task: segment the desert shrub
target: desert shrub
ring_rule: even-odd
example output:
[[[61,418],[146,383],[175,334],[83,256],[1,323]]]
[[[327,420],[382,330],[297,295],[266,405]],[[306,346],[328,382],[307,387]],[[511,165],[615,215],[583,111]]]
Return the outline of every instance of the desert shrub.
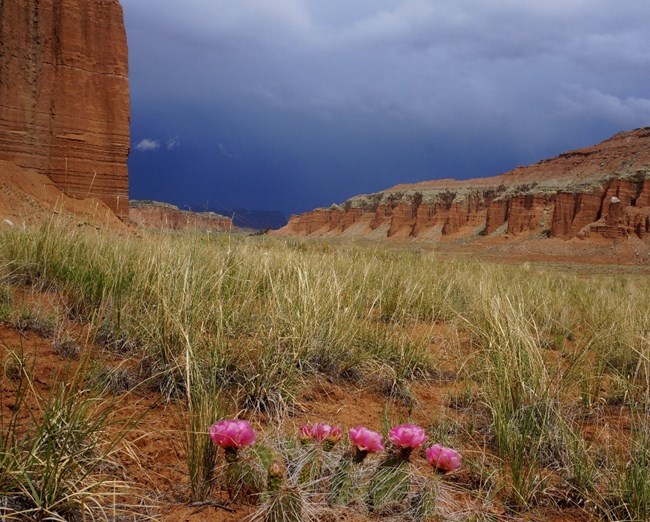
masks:
[[[277,346],[276,350],[268,349],[268,344],[253,349],[245,358],[240,361],[233,373],[233,382],[239,402],[242,408],[266,413],[272,417],[277,418],[285,415],[294,403],[302,377],[296,365],[295,355],[283,351],[282,346]]]
[[[187,411],[182,420],[185,427],[182,448],[188,472],[190,487],[190,496],[193,501],[203,501],[208,498],[213,487],[217,462],[217,448],[210,439],[208,432],[209,426],[216,421],[225,417],[227,412],[227,404],[219,395],[220,390],[214,385],[206,388],[205,383],[200,382],[190,388],[187,406]]]
[[[11,304],[12,300],[12,293],[10,287],[6,284],[0,279],[0,306],[7,306]]]
[[[10,290],[8,286],[4,286],[0,283],[0,323],[7,322],[10,318],[12,310],[12,295]]]
[[[0,496],[2,500],[2,515],[11,518],[18,515],[33,520],[58,520],[107,519],[107,507],[116,512],[124,511],[122,507],[111,503],[128,491],[128,486],[107,473],[106,466],[126,435],[138,423],[133,419],[118,421],[115,415],[115,405],[78,387],[83,370],[64,380],[51,383],[52,390],[47,398],[39,394],[26,370],[21,364],[20,376],[9,383],[16,398],[10,416],[1,411],[2,435],[0,439]]]
[[[50,316],[37,309],[26,307],[22,307],[10,313],[10,323],[15,329],[21,332],[32,332],[43,337],[48,337],[53,335],[55,331],[55,320]]]
[[[633,418],[629,459],[620,472],[620,486],[622,505],[620,509],[628,516],[630,520],[637,522],[650,519],[650,426],[648,406],[640,408],[633,408]]]
[[[54,337],[52,343],[53,351],[58,355],[67,359],[75,360],[79,359],[81,352],[81,346],[66,330],[65,323],[60,323],[54,333]]]

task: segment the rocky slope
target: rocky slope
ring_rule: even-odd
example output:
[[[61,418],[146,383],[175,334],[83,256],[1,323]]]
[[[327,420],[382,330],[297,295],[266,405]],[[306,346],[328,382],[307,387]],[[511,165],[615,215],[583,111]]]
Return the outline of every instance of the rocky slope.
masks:
[[[613,238],[635,236],[645,240],[650,232],[650,127],[618,134],[595,146],[569,152],[527,167],[520,167],[495,177],[465,180],[439,180],[396,186],[380,193],[354,197],[340,205],[292,216],[287,225],[274,233],[279,235],[316,236],[338,236],[380,238],[415,238],[425,240],[450,241],[460,239],[503,236],[524,238],[553,237],[564,239],[594,237]]]
[[[103,201],[95,198],[87,198],[81,199],[68,197],[45,175],[32,170],[19,167],[12,163],[0,160],[0,229],[42,223],[48,220],[73,226],[109,229],[126,233],[128,228]]]
[[[141,227],[174,230],[185,230],[224,231],[233,229],[233,224],[230,218],[211,212],[195,212],[182,210],[173,205],[154,201],[145,201],[131,200],[130,205],[130,218],[133,223]]]
[[[129,110],[128,57],[122,9],[118,0],[0,0],[0,159],[47,175],[66,195],[77,198],[97,197],[120,216],[128,216],[128,189],[127,158],[129,150]]]

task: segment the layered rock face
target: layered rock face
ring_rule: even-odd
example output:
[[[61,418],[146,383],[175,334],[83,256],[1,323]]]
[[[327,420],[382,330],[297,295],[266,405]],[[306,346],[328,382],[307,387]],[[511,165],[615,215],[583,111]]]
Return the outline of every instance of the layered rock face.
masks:
[[[128,216],[128,185],[127,160],[129,149],[129,122],[130,118],[127,45],[122,9],[118,0],[0,0],[0,159],[47,175],[66,195],[77,198],[97,197],[120,216]]]
[[[291,217],[287,226],[274,233],[282,235],[416,238],[434,240],[451,240],[476,236],[541,237],[564,238],[598,236],[613,238],[635,235],[643,239],[650,234],[650,127],[621,133],[595,146],[566,153],[527,167],[520,167],[495,177],[462,181],[440,180],[397,186],[380,193],[354,197],[343,204]]]
[[[173,205],[154,201],[143,201],[131,200],[130,205],[130,218],[133,223],[141,227],[174,230],[224,231],[233,229],[233,224],[230,218],[211,212],[195,212],[182,210]]]

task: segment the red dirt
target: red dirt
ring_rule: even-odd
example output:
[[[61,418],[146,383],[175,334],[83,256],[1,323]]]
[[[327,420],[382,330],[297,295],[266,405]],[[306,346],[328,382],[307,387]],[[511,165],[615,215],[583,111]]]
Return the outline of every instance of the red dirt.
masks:
[[[181,448],[183,407],[177,403],[164,404],[155,394],[149,392],[145,395],[130,393],[119,399],[119,416],[125,419],[147,413],[138,428],[129,438],[131,457],[123,452],[121,477],[146,492],[145,501],[151,502],[160,520],[196,522],[242,520],[253,512],[254,508],[239,506],[227,506],[228,510],[210,505],[192,506],[188,504],[188,480]],[[467,421],[470,410],[454,409],[449,405],[449,396],[455,396],[470,383],[441,379],[415,384],[411,390],[418,404],[410,408],[398,402],[392,402],[372,388],[363,388],[347,383],[336,383],[324,377],[314,381],[298,396],[298,405],[281,428],[287,434],[296,433],[300,424],[317,421],[336,422],[346,428],[362,423],[377,430],[381,430],[385,418],[392,424],[408,420],[433,429],[442,422],[452,426],[458,421]],[[0,324],[0,360],[7,362],[6,351],[20,349],[34,364],[35,383],[39,392],[46,395],[55,376],[62,375],[76,364],[55,354],[51,338],[44,338],[33,333],[20,333],[10,326]],[[497,502],[492,508],[498,520],[572,521],[585,522],[591,518],[580,510],[540,506],[527,513],[514,515]],[[619,439],[629,426],[622,412],[613,407],[585,428],[587,439],[610,445],[613,439]],[[47,311],[56,309],[63,304],[56,293],[34,294],[27,288],[13,288],[14,300]],[[476,426],[476,435],[461,435],[461,449],[467,462],[489,454],[481,435],[481,426]],[[447,340],[454,333],[445,325],[438,325],[431,346],[433,353],[444,360]],[[119,362],[115,355],[106,353],[99,345],[87,344],[82,349],[113,365]],[[9,408],[14,401],[13,392],[3,379],[2,398],[3,415],[9,414]],[[415,452],[413,460],[420,474],[432,474],[422,452]],[[65,328],[76,333],[83,340],[85,327],[68,321]],[[346,513],[335,520],[362,521],[369,518]],[[468,485],[470,478],[464,470],[452,480]],[[262,416],[251,420],[261,431],[269,426]],[[226,505],[227,496],[216,488],[212,498]],[[480,420],[479,404],[470,404],[472,418]],[[454,500],[462,505],[471,502],[461,494]]]
[[[7,161],[0,161],[0,224],[1,228],[38,224],[57,217],[70,225],[125,231],[129,228],[115,215],[107,205],[98,199],[92,198],[80,199],[67,196],[45,175],[32,170],[21,168]]]

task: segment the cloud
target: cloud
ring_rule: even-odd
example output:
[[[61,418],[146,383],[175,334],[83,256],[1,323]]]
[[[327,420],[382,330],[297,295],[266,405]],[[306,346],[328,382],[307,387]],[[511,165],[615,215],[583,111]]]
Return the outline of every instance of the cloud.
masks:
[[[177,138],[172,138],[167,140],[165,145],[167,150],[172,150],[180,146],[180,140]]]
[[[165,150],[170,151],[177,148],[181,145],[179,138],[175,137],[164,140],[157,139],[145,138],[141,140],[135,145],[135,149],[140,152],[148,152],[155,151],[160,149],[164,146]]]
[[[634,46],[647,41],[650,30],[645,22],[650,14],[648,0],[624,0],[614,3],[609,0],[547,0],[543,2],[523,2],[519,0],[383,0],[348,2],[329,0],[324,8],[321,0],[237,0],[187,0],[181,3],[170,0],[123,0],[127,15],[139,18],[142,32],[155,33],[173,43],[250,55],[261,53],[264,57],[272,53],[275,62],[288,63],[296,55],[331,50],[353,54],[359,51],[396,49],[404,53],[437,49],[449,56],[463,55],[465,59],[514,59],[545,54],[568,53],[570,59],[582,57],[594,44],[617,55],[619,50],[633,51],[634,60],[648,60],[644,45]],[[281,49],[287,54],[283,57],[276,54]]]
[[[623,55],[622,51],[632,51],[635,59],[648,59],[642,48],[632,46],[648,39],[650,31],[639,16],[642,12],[650,16],[649,4],[644,0],[626,0],[615,5],[607,0],[577,0],[534,2],[522,2],[518,0],[456,0],[449,2],[438,0],[403,0],[387,9],[381,9],[342,28],[332,39],[346,48],[363,47],[375,49],[393,49],[405,55],[414,52],[428,53],[433,50],[474,62],[482,60],[514,60],[546,55],[563,55],[572,60],[600,52],[607,47],[608,54]]]
[[[158,150],[160,147],[160,141],[146,138],[138,142],[135,146],[136,150],[143,152],[148,152]]]
[[[240,50],[247,48],[272,44],[276,47],[286,47],[293,38],[303,39],[309,35],[312,29],[310,16],[302,0],[265,0],[261,2],[257,0],[190,0],[180,3],[175,0],[123,0],[125,10],[139,17],[149,19],[149,25],[145,30],[150,33],[156,33],[169,40],[198,47],[209,45],[217,45]]]
[[[650,14],[648,0],[623,0],[613,5],[609,0],[548,0],[543,3],[514,0],[379,0],[354,2],[311,0],[237,0],[187,0],[181,4],[167,0],[123,0],[134,51],[134,70],[147,83],[146,96],[157,90],[162,96],[184,102],[189,95],[199,103],[226,104],[233,96],[260,95],[259,101],[306,110],[317,104],[322,111],[332,100],[343,106],[364,108],[371,99],[374,107],[404,107],[405,111],[437,120],[440,107],[448,109],[465,103],[449,104],[448,99],[486,100],[482,87],[497,93],[502,85],[523,84],[520,92],[509,94],[513,104],[529,97],[528,88],[547,102],[556,96],[561,82],[572,83],[585,76],[591,87],[606,92],[611,82],[626,82],[630,75],[649,77],[650,54],[644,52],[650,33],[642,13]],[[159,63],[151,59],[151,49],[159,49]],[[147,57],[138,58],[137,48],[148,49]],[[435,109],[423,114],[423,104]],[[140,38],[148,43],[143,48],[137,44]],[[617,79],[613,80],[611,71],[616,69]],[[139,33],[132,37],[134,24]]]
[[[627,96],[620,97],[613,94],[602,92],[594,88],[586,88],[582,86],[573,85],[567,87],[566,91],[557,101],[559,111],[564,117],[579,118],[586,117],[610,121],[624,128],[628,128],[647,125],[650,121],[650,98]]]
[[[250,196],[262,186],[254,176],[264,177],[285,188],[285,198],[307,203],[302,193],[319,184],[314,199],[339,200],[325,185],[340,174],[337,190],[369,190],[402,182],[405,176],[423,179],[444,175],[488,175],[502,169],[598,141],[621,129],[649,125],[650,53],[646,52],[650,38],[650,2],[643,0],[547,0],[538,3],[515,0],[257,0],[123,0],[129,43],[133,123],[138,136],[183,136],[183,147],[177,139],[141,140],[135,151],[175,150],[175,157],[203,163],[211,173],[215,156],[238,159],[220,162],[219,176],[233,180],[232,193]],[[133,172],[150,167],[146,159]],[[172,171],[174,166],[168,161],[163,167]]]
[[[236,157],[223,143],[218,143],[217,148],[218,151],[221,156],[227,158],[232,159]]]

